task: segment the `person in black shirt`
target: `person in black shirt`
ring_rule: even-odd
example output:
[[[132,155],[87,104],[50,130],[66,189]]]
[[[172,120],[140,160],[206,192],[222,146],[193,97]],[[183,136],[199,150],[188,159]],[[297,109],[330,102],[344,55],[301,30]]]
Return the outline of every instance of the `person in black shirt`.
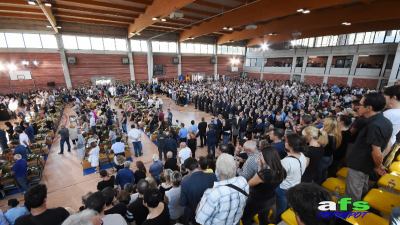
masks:
[[[309,160],[308,165],[302,177],[302,182],[316,182],[318,177],[318,165],[320,161],[324,154],[324,150],[323,146],[325,146],[328,142],[328,137],[327,132],[321,131],[317,128],[313,126],[309,126],[303,129],[302,134],[305,138],[308,144],[308,150],[303,154],[310,159]]]
[[[149,212],[146,221],[144,221],[143,225],[170,225],[170,220],[169,213],[167,205],[166,205],[162,202],[161,195],[158,189],[150,189],[145,192],[144,197],[144,205],[148,208]]]
[[[206,140],[206,135],[207,123],[205,121],[204,117],[202,117],[201,121],[198,125],[198,130],[199,130],[198,134],[200,137],[200,147],[204,147],[204,143],[205,145],[207,138]]]
[[[136,165],[137,169],[134,173],[135,181],[136,185],[139,181],[139,180],[147,178],[146,177],[147,171],[142,161],[136,161]]]
[[[46,208],[47,189],[46,185],[42,184],[37,185],[32,187],[26,192],[24,196],[25,202],[25,206],[29,209],[31,214],[24,216],[20,217],[15,221],[15,225],[61,225],[65,219],[69,216],[69,212],[65,209],[61,207],[49,209]]]
[[[360,130],[354,145],[348,154],[346,163],[349,170],[346,179],[346,196],[351,197],[353,201],[361,200],[364,191],[368,189],[369,174],[374,172],[381,176],[386,173],[382,163],[383,159],[382,152],[387,146],[393,130],[391,122],[386,118],[385,118],[381,112],[384,108],[386,103],[384,96],[379,93],[368,93],[361,99],[358,114],[363,117],[367,118],[367,124]]]
[[[177,159],[173,157],[173,154],[170,150],[167,154],[167,158],[164,165],[164,169],[171,169],[173,171],[179,171],[179,168],[177,164]]]
[[[119,214],[126,219],[127,209],[127,205],[121,202],[114,203],[115,198],[116,196],[116,192],[113,188],[109,187],[107,187],[101,191],[103,195],[105,202],[105,204],[104,215],[111,214]],[[128,204],[130,200],[130,196],[128,194],[129,197]]]
[[[275,190],[286,177],[286,172],[282,165],[280,161],[280,157],[276,150],[270,146],[266,146],[261,150],[262,154],[262,157],[260,157],[258,163],[259,169],[257,173],[249,181],[250,191],[246,206],[242,217],[243,225],[251,225],[253,216],[258,213],[258,217],[260,221],[260,225],[264,225],[268,224],[267,218],[268,218],[269,209],[274,205],[275,201]]]
[[[146,218],[149,212],[149,210],[143,204],[143,198],[144,194],[149,188],[149,182],[143,179],[138,182],[137,186],[138,194],[139,194],[137,199],[132,203],[128,205],[128,212],[132,214],[136,225],[142,225]]]
[[[102,179],[102,181],[98,182],[97,187],[97,189],[98,191],[102,191],[104,188],[109,187],[114,188],[115,180],[115,176],[113,175],[110,176],[107,171],[108,170],[101,170],[99,174]]]

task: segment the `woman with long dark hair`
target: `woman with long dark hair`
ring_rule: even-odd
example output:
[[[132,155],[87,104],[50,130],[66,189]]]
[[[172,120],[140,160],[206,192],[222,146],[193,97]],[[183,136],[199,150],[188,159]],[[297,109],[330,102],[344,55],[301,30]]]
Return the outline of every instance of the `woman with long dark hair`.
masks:
[[[146,177],[147,171],[145,165],[144,167],[144,163],[141,161],[136,161],[136,165],[137,169],[134,174],[135,180],[136,185],[139,181],[139,180],[147,178]]]
[[[249,195],[242,219],[244,225],[252,225],[252,219],[256,213],[258,214],[260,225],[267,225],[268,223],[267,219],[269,210],[275,203],[275,190],[281,183],[286,177],[286,172],[281,163],[280,157],[278,153],[272,146],[267,146],[261,149],[262,156],[259,157],[258,164],[259,168],[257,173],[249,181],[250,191]]]

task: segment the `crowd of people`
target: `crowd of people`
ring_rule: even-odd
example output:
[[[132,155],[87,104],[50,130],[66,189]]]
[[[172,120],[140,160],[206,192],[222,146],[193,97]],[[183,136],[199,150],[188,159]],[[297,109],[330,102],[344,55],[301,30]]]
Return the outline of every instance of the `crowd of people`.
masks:
[[[280,81],[273,82],[236,80],[224,82],[166,82],[159,85],[121,85],[117,86],[84,88],[66,91],[64,95],[65,102],[70,102],[77,115],[76,124],[77,134],[71,135],[71,128],[60,127],[59,134],[61,138],[60,155],[65,142],[71,150],[70,139],[81,152],[80,157],[87,155],[92,167],[97,167],[101,179],[97,186],[97,190],[82,197],[82,206],[77,213],[63,208],[48,209],[46,205],[47,187],[42,184],[28,188],[24,196],[27,211],[19,210],[10,222],[6,215],[3,220],[11,224],[23,225],[30,224],[96,225],[153,224],[238,224],[240,219],[244,225],[252,224],[254,215],[258,214],[260,224],[278,223],[283,212],[290,207],[294,210],[298,224],[334,224],[335,221],[319,217],[317,206],[319,202],[332,200],[330,194],[320,186],[329,177],[335,175],[339,168],[346,166],[350,169],[346,181],[346,196],[359,201],[369,188],[369,181],[375,181],[386,172],[386,163],[395,143],[399,141],[400,121],[400,84],[384,88],[383,93],[359,88],[348,88],[321,86],[312,86]],[[173,115],[170,109],[165,110],[161,97],[152,97],[157,93],[165,94],[181,105],[193,104],[197,109],[211,114],[211,120],[192,121],[188,124],[173,120]],[[115,157],[115,171],[99,170],[99,143],[109,141]],[[159,153],[153,155],[151,164],[147,169],[140,158],[146,150],[141,143],[145,134],[154,135]],[[124,152],[127,140],[131,142],[136,161],[134,170]],[[199,147],[207,146],[207,155],[199,157]],[[10,210],[19,206],[15,202],[9,202]],[[90,133],[92,141],[81,137]],[[84,151],[88,144],[90,152]],[[98,129],[99,125],[108,129]],[[98,104],[89,106],[94,101]]]

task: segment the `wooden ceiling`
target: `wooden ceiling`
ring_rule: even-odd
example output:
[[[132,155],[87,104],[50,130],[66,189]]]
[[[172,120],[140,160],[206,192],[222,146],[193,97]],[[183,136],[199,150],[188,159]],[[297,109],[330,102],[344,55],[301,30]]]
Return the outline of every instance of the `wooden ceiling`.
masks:
[[[397,12],[400,7],[400,0],[261,0],[33,0],[37,5],[30,5],[27,0],[0,0],[0,17],[12,19],[47,21],[55,32],[64,32],[63,28],[59,29],[59,24],[72,23],[116,27],[126,29],[126,35],[130,37],[135,35],[155,32],[161,35],[168,33],[175,33],[181,42],[204,36],[212,36],[216,38],[219,44],[247,41],[248,45],[256,45],[266,42],[279,42],[291,40],[297,38],[355,32],[400,28],[400,13]],[[170,19],[169,15],[173,12],[180,12],[185,15],[180,19]],[[311,13],[305,14],[296,11],[300,9],[308,9]],[[343,26],[342,22],[350,22],[352,26]],[[246,25],[257,25],[250,29],[246,29]],[[51,3],[50,7],[44,3]],[[160,21],[163,17],[167,21]],[[228,27],[232,29],[222,29]]]

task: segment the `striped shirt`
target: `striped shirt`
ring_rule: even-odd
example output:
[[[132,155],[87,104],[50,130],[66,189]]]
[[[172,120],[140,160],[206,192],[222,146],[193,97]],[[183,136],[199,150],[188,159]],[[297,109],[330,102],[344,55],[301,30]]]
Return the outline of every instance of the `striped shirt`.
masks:
[[[245,195],[230,187],[226,186],[228,184],[232,184],[238,187],[247,193],[249,193],[249,185],[244,177],[239,176],[226,180],[215,182],[212,189],[207,189],[204,194],[199,204],[196,214],[196,222],[205,225],[230,225],[237,224],[242,216],[244,208],[246,204],[247,197]]]

